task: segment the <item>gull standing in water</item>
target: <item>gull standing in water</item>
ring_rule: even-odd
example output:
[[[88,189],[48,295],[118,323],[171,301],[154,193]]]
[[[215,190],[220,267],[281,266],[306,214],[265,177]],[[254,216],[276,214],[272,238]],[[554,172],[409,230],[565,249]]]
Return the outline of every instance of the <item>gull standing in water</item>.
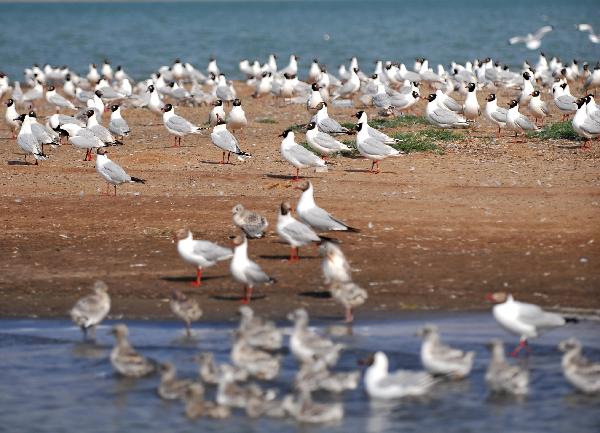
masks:
[[[280,210],[277,225],[277,232],[280,238],[291,246],[291,251],[289,261],[292,262],[298,261],[300,258],[298,254],[299,247],[307,245],[314,242],[320,242],[321,238],[308,226],[294,218],[291,214],[291,206],[286,201],[280,204]]]
[[[227,130],[227,124],[225,120],[219,117],[215,126],[211,134],[211,140],[214,145],[223,151],[222,156],[221,164],[225,164],[225,154],[227,151],[227,164],[229,164],[231,152],[238,156],[238,159],[243,160],[248,157],[252,155],[240,149],[238,141],[232,133]]]
[[[527,369],[519,366],[510,365],[505,359],[504,348],[502,341],[498,339],[493,339],[489,346],[491,353],[491,359],[485,375],[485,382],[492,392],[502,394],[510,394],[520,396],[524,395],[528,393],[529,379],[529,373]]]
[[[245,235],[241,235],[234,239],[235,248],[232,260],[230,266],[230,271],[233,278],[244,285],[244,294],[242,298],[242,303],[246,304],[251,301],[254,286],[260,284],[269,284],[277,281],[272,278],[261,269],[259,265],[249,259],[247,253],[248,243]]]
[[[174,235],[174,239],[177,243],[177,250],[181,258],[186,262],[193,265],[197,268],[197,273],[196,280],[191,284],[196,287],[200,287],[201,283],[203,269],[213,266],[219,261],[227,260],[234,256],[231,249],[226,248],[206,240],[194,240],[191,230],[183,229],[178,229]]]
[[[294,132],[288,129],[278,136],[283,137],[281,144],[281,153],[282,157],[296,168],[296,174],[293,179],[293,181],[299,180],[299,171],[301,168],[318,167],[326,167],[325,161],[295,142],[294,137],[295,137]]]
[[[172,146],[173,147],[181,146],[181,138],[189,134],[199,134],[204,128],[198,127],[182,117],[175,114],[172,104],[167,104],[162,108],[163,116],[163,122],[168,132],[174,135],[174,142]]]
[[[98,173],[107,183],[107,190],[106,195],[109,195],[109,188],[112,183],[114,190],[114,194],[116,197],[116,186],[125,183],[140,183],[145,184],[146,180],[139,178],[130,176],[120,166],[109,159],[106,155],[108,152],[102,148],[97,148],[96,165],[96,169]]]
[[[86,296],[78,300],[74,307],[70,311],[70,316],[74,323],[80,327],[83,333],[84,339],[86,339],[88,334],[88,329],[90,329],[91,338],[95,341],[96,326],[101,323],[108,314],[110,310],[111,303],[110,298],[107,292],[108,288],[106,284],[102,281],[98,280],[93,284],[93,293]]]
[[[186,416],[191,419],[195,419],[201,417],[205,417],[219,419],[223,419],[229,417],[231,413],[230,407],[220,405],[214,402],[204,400],[204,386],[200,383],[193,383],[188,387],[184,396]]]
[[[430,374],[447,376],[453,379],[461,379],[466,377],[470,372],[472,368],[475,355],[474,351],[465,352],[459,349],[450,347],[442,342],[440,338],[437,326],[429,324],[418,331],[417,335],[423,338],[420,355],[423,366]]]
[[[174,400],[183,399],[188,389],[193,383],[193,381],[189,379],[177,379],[177,371],[174,365],[169,362],[167,362],[160,365],[159,368],[161,374],[160,383],[157,390],[159,396],[165,400]]]
[[[558,347],[560,351],[564,353],[562,359],[561,364],[564,375],[568,382],[581,392],[588,394],[600,393],[600,362],[593,363],[582,355],[582,345],[580,341],[575,338],[570,338],[561,342]]]
[[[128,377],[142,377],[150,374],[155,371],[155,363],[139,354],[131,345],[128,340],[129,333],[128,328],[125,324],[118,324],[113,327],[111,333],[116,337],[116,343],[110,354],[110,360],[113,367],[119,374]]]
[[[381,399],[393,399],[407,397],[421,396],[427,394],[436,381],[430,374],[424,371],[400,370],[390,373],[388,369],[389,362],[387,357],[384,352],[378,351],[365,362],[369,366],[364,375],[364,383],[367,394],[372,398]]]
[[[352,281],[346,282],[334,282],[330,285],[329,290],[333,298],[345,308],[345,323],[350,324],[354,321],[353,311],[355,308],[364,304],[368,297],[366,290],[365,290]]]
[[[536,338],[544,332],[556,328],[561,327],[568,323],[576,323],[578,320],[574,318],[566,318],[556,313],[547,312],[537,305],[516,301],[511,295],[504,292],[495,292],[497,293],[488,294],[486,298],[491,302],[496,304],[493,308],[492,312],[494,317],[501,327],[511,333],[519,336],[520,340],[519,344],[512,353],[512,356],[516,356],[521,349],[528,346],[528,340],[532,338]]]
[[[369,172],[376,174],[381,173],[380,165],[380,161],[391,156],[399,156],[402,152],[369,135],[369,131],[365,126],[366,123],[358,123],[356,126],[357,133],[356,140],[356,148],[363,157],[372,160],[372,165]],[[375,165],[378,168],[375,170]]]
[[[176,289],[171,295],[170,306],[173,313],[179,318],[184,321],[186,328],[186,334],[189,338],[191,335],[191,323],[198,320],[202,316],[203,312],[199,306],[198,302],[191,298],[189,298],[184,294]]]
[[[246,209],[241,204],[237,204],[232,210],[232,217],[234,225],[242,230],[249,239],[258,239],[264,237],[266,228],[268,227],[268,221],[265,217],[253,211]]]
[[[303,191],[297,205],[296,210],[299,218],[305,223],[309,225],[314,229],[318,231],[340,231],[359,232],[360,230],[354,228],[335,218],[325,210],[316,205],[314,198],[314,190],[311,181],[307,181],[295,188]]]
[[[314,362],[321,358],[328,366],[335,365],[344,346],[341,344],[337,344],[330,340],[320,336],[308,328],[309,319],[308,314],[305,309],[301,308],[287,315],[288,320],[292,321],[294,325],[290,339],[290,349],[295,358],[302,364]]]
[[[484,111],[485,115],[490,121],[498,126],[497,138],[500,138],[501,127],[502,128],[506,126],[508,110],[502,107],[498,107],[497,103],[496,94],[490,93],[486,98],[487,103]]]

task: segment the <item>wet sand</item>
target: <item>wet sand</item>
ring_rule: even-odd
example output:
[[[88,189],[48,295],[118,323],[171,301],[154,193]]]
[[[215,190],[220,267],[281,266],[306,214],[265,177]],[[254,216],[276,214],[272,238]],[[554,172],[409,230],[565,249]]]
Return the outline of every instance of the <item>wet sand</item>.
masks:
[[[300,249],[301,262],[289,265],[286,260],[290,250],[275,235],[277,205],[283,200],[296,201],[300,193],[291,181],[292,167],[279,156],[280,134],[287,126],[308,122],[309,116],[302,105],[277,106],[270,98],[250,99],[251,89],[236,83],[251,125],[238,134],[241,148],[254,156],[246,162],[220,165],[221,152],[210,143],[209,132],[184,138],[182,148],[171,148],[172,141],[159,118],[140,108],[123,111],[133,132],[122,147],[110,148],[110,156],[130,174],[147,180],[147,185],[121,185],[117,197],[100,196],[106,186],[94,169],[94,162],[82,162],[84,153],[67,145],[51,151],[51,158],[37,167],[14,164],[23,159],[4,122],[0,129],[0,255],[0,316],[62,316],[97,277],[107,281],[113,301],[111,317],[146,318],[171,317],[167,299],[172,289],[178,288],[200,300],[207,319],[230,319],[239,304],[241,289],[229,276],[228,262],[207,269],[202,287],[189,287],[196,271],[179,258],[170,234],[178,228],[189,227],[196,237],[227,245],[235,231],[231,221],[231,209],[237,202],[268,215],[271,233],[266,239],[250,242],[249,255],[279,281],[275,285],[258,288],[252,305],[261,313],[278,319],[297,306],[306,306],[316,315],[342,318],[342,309],[325,296],[317,248]],[[600,309],[600,196],[599,143],[593,141],[591,151],[580,150],[578,141],[528,139],[526,143],[513,144],[507,131],[496,141],[495,128],[482,118],[474,131],[462,132],[468,139],[439,143],[441,152],[419,152],[384,161],[379,176],[366,172],[371,163],[360,158],[332,157],[329,173],[301,172],[314,183],[317,203],[362,232],[358,234],[335,233],[353,267],[355,280],[369,291],[369,299],[355,316],[374,316],[406,310],[487,308],[484,293],[507,289],[518,298],[554,308]],[[211,107],[180,107],[176,112],[197,123],[204,122]],[[341,122],[354,122],[354,109],[330,108],[330,114]],[[430,127],[420,125],[384,130],[388,133],[414,131]],[[415,111],[422,114],[426,102],[420,101]],[[41,114],[52,114],[50,107],[41,106]],[[479,92],[483,109],[487,92]],[[554,108],[551,122],[561,120]],[[501,105],[509,98],[500,93]]]

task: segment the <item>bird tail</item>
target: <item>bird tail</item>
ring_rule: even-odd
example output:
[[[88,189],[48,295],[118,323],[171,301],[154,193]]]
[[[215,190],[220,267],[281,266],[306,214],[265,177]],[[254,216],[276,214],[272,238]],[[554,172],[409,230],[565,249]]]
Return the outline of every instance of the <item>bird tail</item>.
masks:
[[[115,139],[115,141],[110,143],[106,143],[113,146],[121,145],[125,144],[122,141]]]
[[[320,241],[320,243],[325,242],[330,242],[335,244],[339,244],[340,242],[338,239],[330,237],[324,236],[319,235]]]
[[[360,229],[355,228],[353,227],[347,226],[347,231],[353,233],[360,233]]]
[[[49,156],[43,153],[34,153],[34,158],[37,160],[45,160],[49,159]]]
[[[575,317],[564,317],[565,322],[568,323],[579,323],[579,319]]]
[[[235,153],[235,154],[239,156],[247,157],[251,157],[252,155],[246,152],[239,150]]]
[[[146,180],[139,178],[135,177],[131,177],[131,181],[133,182],[145,184],[146,182]]]

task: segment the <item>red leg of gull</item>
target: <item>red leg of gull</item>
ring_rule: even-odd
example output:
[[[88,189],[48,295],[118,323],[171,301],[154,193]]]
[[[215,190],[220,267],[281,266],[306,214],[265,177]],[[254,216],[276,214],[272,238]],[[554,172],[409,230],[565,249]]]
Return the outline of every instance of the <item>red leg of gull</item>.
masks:
[[[529,348],[528,343],[526,339],[521,339],[518,346],[511,352],[511,356],[513,357],[517,357],[520,351],[524,348],[526,349],[528,356],[531,352],[531,349]]]
[[[202,273],[202,269],[198,267],[197,271],[196,280],[190,284],[193,285],[191,286],[197,287],[201,286]]]
[[[228,152],[227,157],[227,164],[230,164],[230,158],[231,152]]]
[[[225,162],[225,152],[223,152],[222,155],[222,161],[221,159],[220,164],[224,164]]]
[[[353,321],[353,316],[352,309],[349,307],[346,308],[346,312],[345,319],[346,323],[352,323]]]
[[[253,288],[246,285],[244,287],[244,295],[241,301],[241,303],[245,304],[249,304],[250,302],[251,301]]]
[[[300,177],[299,172],[299,168],[296,168],[296,173],[295,177],[293,177],[292,181],[295,182],[295,181],[299,181]]]
[[[298,249],[297,247],[292,247],[291,250],[289,261],[290,262],[295,262],[299,260]]]
[[[118,186],[114,185],[114,194],[115,198],[117,194],[117,187]]]
[[[171,147],[177,147],[177,136],[174,136],[174,138],[173,143]]]

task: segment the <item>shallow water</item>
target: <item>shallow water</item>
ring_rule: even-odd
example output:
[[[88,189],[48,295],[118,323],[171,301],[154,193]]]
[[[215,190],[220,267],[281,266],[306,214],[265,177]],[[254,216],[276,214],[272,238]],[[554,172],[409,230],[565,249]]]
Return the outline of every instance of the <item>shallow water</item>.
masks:
[[[600,421],[600,397],[588,397],[575,392],[565,381],[560,370],[560,354],[555,347],[559,341],[574,334],[581,339],[588,357],[600,359],[599,322],[583,322],[553,331],[533,343],[534,353],[530,360],[532,386],[530,396],[523,400],[489,397],[482,378],[489,358],[484,342],[499,336],[512,345],[515,340],[499,329],[489,314],[429,314],[413,315],[383,322],[358,322],[353,335],[339,339],[348,345],[337,368],[341,370],[356,369],[356,360],[376,350],[385,349],[390,358],[392,368],[419,368],[418,352],[420,343],[413,333],[426,321],[439,324],[447,342],[477,352],[474,369],[469,379],[461,382],[439,384],[428,399],[370,403],[362,388],[343,395],[346,415],[342,423],[328,426],[297,425],[294,421],[265,419],[249,420],[240,411],[227,420],[209,420],[189,421],[184,417],[182,404],[177,402],[165,403],[156,396],[157,377],[134,380],[119,379],[113,374],[108,356],[112,340],[107,334],[108,324],[98,329],[98,345],[81,343],[80,332],[67,321],[47,320],[0,320],[0,431],[15,432],[166,432],[204,431],[235,432],[438,432],[556,432],[575,431],[579,433],[596,432]],[[185,341],[179,324],[168,322],[128,322],[134,346],[146,355],[161,361],[171,360],[178,368],[180,376],[195,377],[197,371],[192,357],[199,351],[215,351],[218,360],[224,361],[228,358],[230,324],[200,324],[195,327],[195,341]],[[293,356],[286,354],[280,377],[269,387],[278,387],[281,393],[287,392],[296,368]],[[316,394],[315,399],[327,401],[332,398],[327,394]],[[317,322],[317,326],[324,327],[331,323]]]
[[[292,51],[301,57],[301,71],[306,74],[312,58],[316,57],[333,69],[353,55],[358,56],[365,71],[371,72],[373,60],[378,58],[400,60],[412,65],[416,56],[426,56],[434,63],[446,64],[453,60],[461,62],[477,57],[491,56],[516,67],[526,58],[536,61],[538,51],[529,51],[522,45],[508,46],[508,38],[534,31],[546,24],[554,25],[556,30],[544,38],[542,49],[551,55],[559,55],[569,62],[573,57],[594,62],[598,60],[599,46],[588,41],[587,35],[575,30],[575,23],[589,22],[600,32],[600,18],[597,0],[545,0],[486,2],[470,0],[441,1],[437,0],[407,1],[377,0],[249,1],[207,1],[197,2],[64,4],[59,2],[44,4],[0,4],[0,68],[18,79],[24,68],[34,63],[67,64],[79,71],[87,71],[87,64],[109,57],[115,64],[123,64],[134,78],[143,78],[163,64],[170,64],[176,56],[204,68],[210,54],[216,55],[223,70],[239,78],[238,63],[243,57],[264,59],[271,51],[280,55],[280,65],[285,66]]]

